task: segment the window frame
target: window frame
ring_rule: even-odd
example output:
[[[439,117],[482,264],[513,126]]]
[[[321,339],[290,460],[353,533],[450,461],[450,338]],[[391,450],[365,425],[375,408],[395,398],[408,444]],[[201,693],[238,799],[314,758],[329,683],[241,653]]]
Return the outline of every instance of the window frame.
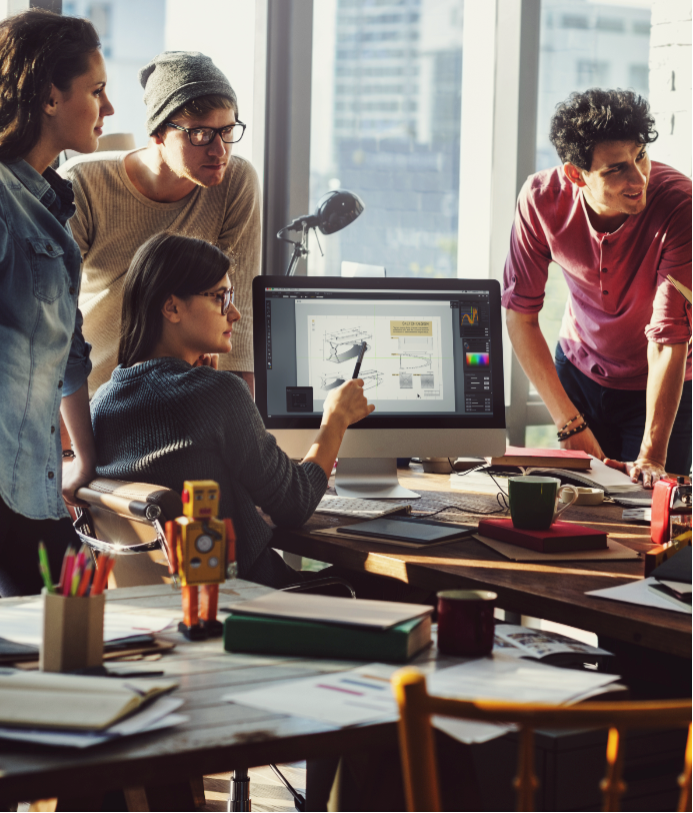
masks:
[[[541,0],[465,0],[465,23],[463,47],[459,226],[458,231],[458,276],[501,279],[517,195],[527,176],[535,171]],[[309,212],[309,196],[313,0],[257,0],[266,5],[266,72],[263,231],[263,274],[283,274],[289,262],[289,246],[276,238],[277,231],[294,218]],[[510,444],[524,445],[526,426],[552,423],[548,411],[537,395],[529,393],[529,382],[514,354],[504,325],[506,423]],[[296,274],[307,275],[307,263],[300,261]]]

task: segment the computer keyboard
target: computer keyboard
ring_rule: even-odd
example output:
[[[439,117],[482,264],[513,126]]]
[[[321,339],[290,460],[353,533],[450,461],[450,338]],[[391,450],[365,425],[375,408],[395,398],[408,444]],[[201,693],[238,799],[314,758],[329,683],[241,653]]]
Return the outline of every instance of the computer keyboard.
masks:
[[[411,505],[394,504],[390,502],[362,499],[343,498],[325,495],[316,509],[316,513],[327,513],[359,519],[374,519],[395,513],[406,514],[411,513]]]

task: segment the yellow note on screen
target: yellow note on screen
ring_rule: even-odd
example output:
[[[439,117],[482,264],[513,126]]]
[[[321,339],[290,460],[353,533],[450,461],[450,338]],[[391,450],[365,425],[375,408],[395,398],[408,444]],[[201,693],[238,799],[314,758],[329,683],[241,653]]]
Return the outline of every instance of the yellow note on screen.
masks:
[[[408,336],[432,336],[432,321],[403,320],[390,321],[391,337]]]

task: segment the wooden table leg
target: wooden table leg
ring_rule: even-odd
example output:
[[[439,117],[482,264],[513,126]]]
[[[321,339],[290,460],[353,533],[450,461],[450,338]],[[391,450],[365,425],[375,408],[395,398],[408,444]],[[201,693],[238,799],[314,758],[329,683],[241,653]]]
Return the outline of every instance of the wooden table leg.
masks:
[[[138,787],[124,788],[125,798],[130,813],[188,813],[195,808],[195,797],[192,790],[191,781],[181,782],[170,782],[164,785],[148,785],[144,787]]]
[[[204,787],[204,780],[202,775],[190,778],[190,783],[191,791],[193,795],[195,806],[197,808],[202,808],[206,803]]]

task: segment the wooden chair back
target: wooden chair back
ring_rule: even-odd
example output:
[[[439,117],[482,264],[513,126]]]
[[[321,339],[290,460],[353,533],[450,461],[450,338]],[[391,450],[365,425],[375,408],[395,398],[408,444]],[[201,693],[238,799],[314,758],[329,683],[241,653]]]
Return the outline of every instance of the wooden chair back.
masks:
[[[678,811],[691,810],[691,700],[585,703],[574,706],[502,702],[491,700],[461,700],[435,697],[428,694],[424,675],[416,669],[404,668],[393,674],[392,685],[400,709],[399,738],[407,803],[409,811],[437,811],[441,809],[434,739],[430,716],[437,715],[496,723],[513,723],[519,726],[518,768],[515,782],[518,810],[531,812],[538,782],[534,772],[534,732],[535,728],[569,729],[609,728],[606,755],[606,774],[600,785],[603,795],[605,812],[619,810],[620,799],[626,787],[622,779],[622,750],[620,746],[622,732],[629,729],[688,727],[683,774],[679,777],[680,793]]]

